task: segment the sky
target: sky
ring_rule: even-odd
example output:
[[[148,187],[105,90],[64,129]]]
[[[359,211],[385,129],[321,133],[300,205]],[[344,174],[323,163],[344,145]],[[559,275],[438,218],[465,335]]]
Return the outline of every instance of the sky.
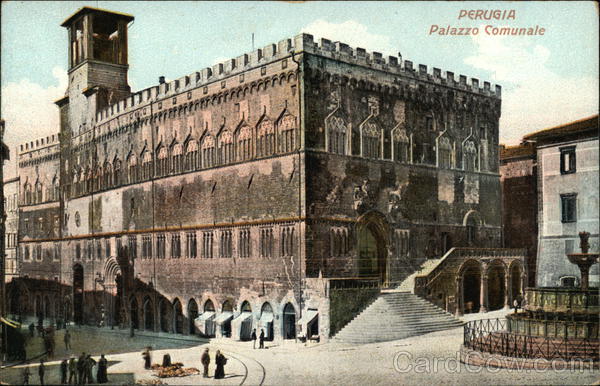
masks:
[[[59,2],[1,1],[1,116],[6,122],[5,139],[14,162],[16,144],[58,132],[59,125],[58,108],[52,103],[64,95],[67,85],[67,32],[59,24],[84,5],[133,14],[136,20],[129,26],[129,82],[133,92],[158,84],[158,76],[175,79],[252,50],[252,33],[256,49],[303,32],[379,52],[385,55],[401,55],[406,60],[452,72],[502,86],[502,115],[500,121],[500,142],[515,145],[527,133],[589,116],[598,113],[598,22],[598,10],[596,2],[418,2],[251,2],[159,1],[143,2],[111,1],[63,1]],[[538,26],[546,30],[543,36],[490,36],[485,33],[485,25],[526,28]],[[514,10],[514,20],[474,20],[460,16],[462,10]],[[480,29],[478,35],[452,36],[430,33],[432,25]],[[9,176],[15,169],[12,161],[4,171]]]

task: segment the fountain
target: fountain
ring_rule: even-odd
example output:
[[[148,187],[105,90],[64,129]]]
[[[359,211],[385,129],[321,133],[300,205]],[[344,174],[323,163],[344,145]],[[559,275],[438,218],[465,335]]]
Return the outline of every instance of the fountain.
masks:
[[[589,270],[598,260],[598,253],[589,253],[589,232],[579,232],[581,253],[567,254],[569,261],[579,267],[581,274],[581,288],[565,287],[538,287],[526,289],[526,303],[523,308],[523,312],[515,312],[507,315],[505,319],[492,319],[468,322],[464,328],[464,341],[460,351],[462,361],[468,364],[518,368],[528,367],[545,368],[567,367],[576,365],[594,368],[600,368],[600,349],[599,332],[600,296],[598,288],[589,288]]]
[[[589,272],[590,268],[593,264],[597,263],[599,255],[598,253],[589,253],[589,244],[588,240],[591,233],[583,231],[579,233],[580,241],[580,245],[581,253],[567,254],[568,258],[571,263],[575,264],[579,267],[581,275],[581,289],[584,291],[588,290],[589,286]]]

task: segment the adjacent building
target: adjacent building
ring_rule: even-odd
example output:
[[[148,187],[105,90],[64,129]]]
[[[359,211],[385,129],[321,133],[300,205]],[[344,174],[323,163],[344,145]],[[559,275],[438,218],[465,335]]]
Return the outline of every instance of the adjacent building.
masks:
[[[537,220],[538,224],[537,287],[579,286],[580,274],[578,268],[567,260],[566,254],[579,252],[579,232],[586,231],[590,233],[590,251],[598,251],[599,217],[598,195],[599,179],[598,115],[597,115],[530,134],[524,137],[524,141],[534,141],[536,150],[538,206]],[[599,273],[597,264],[590,270],[590,286],[599,286]]]
[[[265,328],[268,338],[285,339],[301,334],[330,337],[382,288],[395,288],[430,259],[441,260],[429,278],[418,285],[425,296],[451,312],[475,311],[506,306],[526,278],[521,252],[501,250],[502,234],[498,141],[501,88],[478,80],[413,65],[410,61],[323,39],[316,43],[308,33],[284,40],[183,77],[132,93],[128,84],[127,28],[132,16],[85,6],[62,23],[68,32],[69,85],[63,98],[56,101],[61,119],[60,134],[22,144],[18,149],[20,213],[18,228],[20,278],[12,280],[11,311],[84,323],[107,323],[155,331],[248,338],[252,327]]]

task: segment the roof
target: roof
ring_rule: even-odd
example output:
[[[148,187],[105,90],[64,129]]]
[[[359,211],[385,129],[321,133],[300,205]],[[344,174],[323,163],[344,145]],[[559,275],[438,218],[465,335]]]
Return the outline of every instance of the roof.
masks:
[[[530,142],[526,142],[521,144],[513,146],[502,146],[501,144],[500,151],[500,160],[503,160],[515,158],[520,158],[535,157],[536,153],[536,149],[533,143]]]
[[[113,16],[130,21],[135,20],[133,15],[117,12],[94,7],[84,6],[78,10],[73,14],[66,19],[61,23],[61,26],[64,27],[68,25],[76,18],[83,14],[92,12],[95,13],[102,13]]]
[[[545,129],[527,135],[522,139],[538,142],[550,143],[559,140],[565,139],[565,137],[574,138],[593,136],[598,136],[598,114],[592,116],[564,124],[557,126]]]

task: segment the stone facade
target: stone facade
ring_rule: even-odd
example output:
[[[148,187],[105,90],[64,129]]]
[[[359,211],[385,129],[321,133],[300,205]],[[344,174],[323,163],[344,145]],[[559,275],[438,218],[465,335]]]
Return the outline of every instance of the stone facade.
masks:
[[[5,272],[5,281],[9,282],[18,275],[17,254],[17,242],[19,214],[19,199],[18,195],[19,189],[19,178],[17,177],[12,179],[5,181],[3,186],[4,192],[6,220],[5,224],[5,260],[4,264]]]
[[[530,142],[508,147],[500,146],[500,177],[502,189],[502,207],[503,239],[504,247],[511,248],[527,248],[527,253],[526,263],[528,275],[528,286],[534,287],[536,275],[537,241],[538,232],[537,223],[537,173],[536,150],[534,144]]]
[[[84,8],[62,24],[69,29],[70,55],[69,84],[65,97],[57,101],[61,118],[60,141],[21,147],[19,167],[23,203],[19,234],[23,262],[21,275],[57,282],[51,299],[54,315],[84,323],[116,323],[145,329],[247,338],[248,328],[263,328],[275,339],[317,334],[326,339],[348,313],[357,311],[374,287],[394,287],[428,258],[439,257],[454,246],[500,247],[501,243],[500,182],[498,171],[498,122],[500,114],[500,87],[454,75],[420,65],[414,70],[412,62],[323,39],[317,44],[311,35],[301,34],[184,77],[131,94],[127,82],[126,24],[132,16]],[[107,58],[103,42],[92,33],[101,21],[116,31],[113,55]],[[59,181],[58,194],[27,197],[43,175],[46,188]],[[354,306],[343,289],[366,289]]]
[[[590,233],[589,243],[591,252],[598,251],[598,234],[599,230],[598,209],[598,167],[599,163],[598,152],[598,115],[528,135],[524,139],[536,142],[536,157],[538,172],[537,180],[538,192],[538,236],[539,244],[537,258],[537,286],[542,287],[567,286],[579,286],[580,274],[577,266],[568,261],[566,254],[579,252],[579,232],[586,231]],[[590,271],[590,286],[599,286],[598,265],[594,265]]]

